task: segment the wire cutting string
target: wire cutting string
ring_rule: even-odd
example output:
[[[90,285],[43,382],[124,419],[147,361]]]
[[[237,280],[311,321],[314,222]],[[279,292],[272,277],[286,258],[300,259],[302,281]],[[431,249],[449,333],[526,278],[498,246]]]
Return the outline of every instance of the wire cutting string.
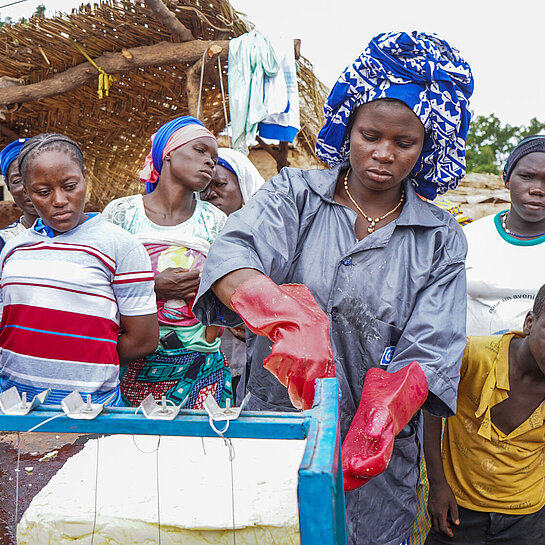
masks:
[[[97,513],[98,497],[98,491],[99,469],[99,438],[97,435],[96,462],[95,479],[94,502],[94,511],[92,532],[90,545],[93,545],[94,541],[94,538],[96,530]]]
[[[233,541],[233,545],[236,545],[236,535],[235,512],[235,498],[234,475],[234,468],[233,461],[235,457],[235,450],[231,438],[225,438],[224,433],[229,429],[230,420],[227,420],[223,429],[220,430],[215,426],[213,416],[209,412],[209,423],[214,432],[221,438],[223,439],[225,445],[228,449],[228,457],[230,464],[231,494],[231,507],[232,521]],[[203,442],[203,450],[204,448],[204,440]]]
[[[162,436],[158,436],[157,445],[154,450],[150,451],[145,451],[139,447],[136,441],[134,433],[132,435],[132,439],[135,446],[141,453],[148,454],[156,453],[156,486],[157,508],[158,532],[158,545],[161,545],[161,527],[160,504],[160,494],[159,471],[159,448],[161,441]],[[139,412],[141,405],[139,405],[134,413],[135,415]]]
[[[159,450],[160,440],[161,436],[159,436],[159,441],[155,452],[156,456],[156,485],[157,507],[158,533],[158,545],[161,545],[161,520],[160,511],[161,513],[160,504],[160,497],[159,462]]]
[[[221,59],[218,54],[218,68],[220,84],[220,88],[222,97],[222,101],[224,117],[225,121],[225,129],[227,133],[228,144],[229,148],[232,148],[232,143],[229,126],[226,105],[225,92],[224,90],[223,77],[221,65]]]

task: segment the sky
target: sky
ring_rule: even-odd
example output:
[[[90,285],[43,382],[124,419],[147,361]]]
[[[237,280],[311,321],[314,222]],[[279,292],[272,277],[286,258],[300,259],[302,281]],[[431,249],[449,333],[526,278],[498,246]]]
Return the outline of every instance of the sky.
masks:
[[[534,117],[545,122],[545,71],[543,59],[545,2],[541,0],[459,0],[452,2],[437,0],[378,0],[372,1],[358,0],[231,0],[235,9],[246,14],[259,30],[270,35],[278,34],[301,39],[301,53],[314,64],[315,73],[326,86],[332,87],[341,71],[360,54],[372,37],[382,32],[403,30],[408,31],[416,30],[437,33],[460,51],[471,67],[475,78],[475,89],[471,102],[471,109],[478,115],[495,114],[504,124],[525,125]],[[46,15],[52,15],[55,11],[68,12],[82,2],[73,0],[27,0],[23,3],[0,9],[0,18],[11,17],[15,19],[31,15],[37,5],[44,3],[47,8]],[[15,0],[0,0],[1,6]]]

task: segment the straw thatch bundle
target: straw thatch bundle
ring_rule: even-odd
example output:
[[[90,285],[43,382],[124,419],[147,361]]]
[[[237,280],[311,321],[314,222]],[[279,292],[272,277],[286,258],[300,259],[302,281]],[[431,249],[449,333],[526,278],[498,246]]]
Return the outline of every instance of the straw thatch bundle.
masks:
[[[199,118],[216,134],[225,127],[223,98],[228,109],[227,86],[227,65],[228,39],[251,30],[251,25],[224,0],[171,0],[166,3],[166,16],[160,11],[165,5],[157,0],[116,0],[81,7],[70,15],[31,19],[28,23],[4,27],[0,31],[0,146],[15,138],[32,136],[41,132],[59,132],[67,134],[83,146],[89,172],[90,198],[100,207],[113,198],[139,191],[137,173],[148,150],[150,136],[163,123],[175,117],[199,111]],[[298,137],[300,145],[312,154],[316,135],[321,123],[325,88],[315,77],[309,62],[301,56],[299,63],[302,129]],[[111,84],[109,95],[99,100],[97,93],[99,72],[87,59],[116,79]]]

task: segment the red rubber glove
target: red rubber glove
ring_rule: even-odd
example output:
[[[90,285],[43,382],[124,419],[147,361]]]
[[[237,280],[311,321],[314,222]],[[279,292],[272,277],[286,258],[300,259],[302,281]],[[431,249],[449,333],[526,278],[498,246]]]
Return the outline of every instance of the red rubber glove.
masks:
[[[253,333],[267,337],[274,342],[270,355],[264,360],[263,365],[287,388],[290,399],[295,408],[308,409],[312,407],[314,396],[314,382],[316,378],[334,377],[334,365],[330,337],[330,325],[326,314],[320,309],[307,286],[294,284],[277,285],[269,278],[263,275],[256,275],[243,282],[235,291],[230,300],[232,306]]]
[[[406,367],[394,373],[390,373],[380,368],[371,368],[366,375],[360,404],[342,445],[344,487],[346,491],[355,489],[364,484],[371,478],[381,473],[386,469],[391,458],[395,436],[400,432],[426,400],[428,393],[428,385],[426,377],[419,364],[414,361]]]

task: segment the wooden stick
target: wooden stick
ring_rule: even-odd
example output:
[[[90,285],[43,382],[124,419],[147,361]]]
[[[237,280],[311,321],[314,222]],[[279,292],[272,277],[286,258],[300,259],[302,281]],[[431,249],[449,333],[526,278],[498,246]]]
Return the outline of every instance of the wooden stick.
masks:
[[[197,111],[199,110],[198,97],[199,93],[200,77],[202,63],[202,59],[200,59],[192,65],[186,72],[186,94],[188,102],[188,114],[194,117],[197,117]]]
[[[263,141],[261,137],[257,134],[256,139],[265,150],[275,159],[278,173],[284,166],[289,166],[288,155],[288,142],[280,141],[278,151],[272,146]]]
[[[96,64],[109,74],[128,72],[138,68],[149,66],[159,66],[167,64],[180,64],[198,61],[202,56],[204,51],[210,46],[210,42],[202,40],[194,40],[188,42],[180,43],[160,42],[151,46],[145,46],[128,49],[120,53],[106,53],[93,59]],[[49,97],[65,93],[94,80],[97,76],[98,72],[89,62],[85,62],[37,83],[21,86],[16,86],[0,89],[0,105],[37,101]],[[213,45],[221,48],[220,56],[226,60],[228,52],[228,41],[217,41]]]
[[[169,10],[162,0],[145,0],[146,4],[152,12],[162,24],[184,43],[195,39],[191,31],[180,22],[174,13]]]
[[[279,145],[280,149],[279,150],[279,154],[277,160],[277,167],[278,173],[284,167],[286,167],[290,165],[288,158],[288,142],[284,141],[280,141]]]
[[[202,57],[192,65],[186,72],[186,94],[188,101],[188,114],[196,117],[203,117],[202,102],[199,106],[199,95],[203,57]],[[204,56],[204,75],[203,86],[210,82],[219,84],[219,77],[216,71],[210,69],[217,57],[217,55],[221,53],[222,49],[217,46],[217,43],[212,43]],[[198,111],[201,114],[198,116]]]

